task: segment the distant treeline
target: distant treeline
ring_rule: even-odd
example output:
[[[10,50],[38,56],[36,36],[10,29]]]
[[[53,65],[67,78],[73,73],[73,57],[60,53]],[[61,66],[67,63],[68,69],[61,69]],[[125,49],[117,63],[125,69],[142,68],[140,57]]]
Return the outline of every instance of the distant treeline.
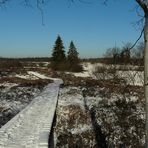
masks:
[[[6,58],[0,57],[0,61],[14,61],[27,62],[27,61],[32,62],[48,62],[52,59],[51,58],[47,57],[34,57],[20,58]]]
[[[104,62],[104,58],[83,58],[82,60],[81,58],[81,62],[88,62],[95,63],[102,62],[100,63]]]
[[[111,56],[110,58],[105,57],[103,58],[93,58],[81,59],[81,62],[84,62],[97,63],[111,64],[115,64],[114,62],[114,60]],[[130,64],[135,65],[139,65],[143,66],[144,65],[143,58],[130,58],[129,63]],[[118,64],[126,64],[128,63],[123,63],[117,62],[119,63],[115,63]]]

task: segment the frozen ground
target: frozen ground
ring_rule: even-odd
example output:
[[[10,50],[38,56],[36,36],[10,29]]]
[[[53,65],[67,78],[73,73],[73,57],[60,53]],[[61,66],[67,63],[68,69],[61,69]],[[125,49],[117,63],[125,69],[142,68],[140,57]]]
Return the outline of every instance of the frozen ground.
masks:
[[[144,103],[144,99],[138,96],[137,94],[131,95],[127,93],[123,95],[119,93],[118,94],[110,93],[105,88],[103,89],[99,87],[94,88],[88,87],[75,87],[67,86],[60,90],[59,100],[57,110],[57,123],[55,129],[55,142],[58,147],[63,147],[67,148],[74,147],[108,147],[115,148],[121,147],[142,148],[144,147],[145,139],[144,132],[145,118]],[[92,90],[93,92],[94,95],[92,95]]]
[[[60,80],[55,80],[55,82],[48,85],[39,96],[38,96],[23,110],[18,114],[11,120],[0,129],[0,147],[3,148],[33,148],[44,147],[48,147],[48,140],[49,134],[51,129],[57,102],[58,97],[59,85],[63,82]]]
[[[35,86],[34,87],[30,86],[25,87],[21,87],[16,84],[10,83],[4,83],[6,84],[1,84],[0,89],[0,127],[6,123],[8,121],[20,111],[28,105],[36,95],[37,95],[42,91],[41,87]]]
[[[96,79],[93,72],[97,65],[103,66],[99,64],[93,65],[89,63],[85,63],[84,67],[85,71],[82,73],[70,73],[76,76],[71,79],[67,77],[67,81],[73,81],[66,84],[71,84],[71,86],[64,86],[60,90],[59,100],[57,108],[57,122],[55,128],[55,141],[56,147],[100,147],[123,147],[140,148],[144,147],[144,126],[145,122],[144,99],[143,92],[141,91],[142,81],[142,72],[133,71],[136,69],[125,71],[118,71],[119,75],[127,79],[128,84],[133,85],[133,87],[128,86],[120,89],[119,86],[115,86],[107,82],[106,85],[97,86],[95,81],[92,79]],[[10,83],[1,83],[0,88],[1,104],[0,109],[0,113],[1,123],[4,124],[11,118],[21,110],[37,95],[41,92],[44,86],[40,87],[37,85],[21,87],[16,83]],[[50,78],[39,73],[31,71],[28,71],[25,75],[17,74],[16,77],[22,78],[28,80],[48,79]],[[76,77],[82,77],[83,80],[79,79]],[[77,80],[77,85],[72,85],[76,82]],[[16,136],[19,140],[19,136],[14,134]],[[89,81],[87,81],[87,77],[89,77]],[[132,78],[129,77],[132,75]],[[134,85],[138,85],[138,87]]]
[[[101,68],[98,74],[95,74],[95,70],[96,71],[98,67],[109,69],[112,68],[112,69],[116,68],[117,69],[115,73],[117,74],[115,75],[119,77],[117,78],[124,79],[128,85],[132,85],[143,86],[144,82],[144,75],[143,71],[139,71],[137,70],[138,68],[137,66],[125,65],[115,65],[117,66],[109,65],[111,66],[104,64],[98,63],[92,64],[88,62],[84,63],[83,62],[83,67],[84,71],[83,72],[75,73],[67,72],[67,74],[71,74],[77,77],[87,78],[88,77],[95,79],[111,79],[115,76],[109,72],[111,71],[102,71]],[[122,69],[124,70],[121,70]]]
[[[95,69],[97,66],[101,66],[103,65],[99,63],[95,64],[92,64],[88,62],[82,64],[83,66],[83,70],[85,71],[81,72],[75,73],[77,72],[73,73],[75,72],[71,73],[73,72],[67,72],[67,74],[71,74],[77,77],[84,77],[82,78],[86,77],[90,77],[95,78],[94,74],[93,76],[93,71],[95,71]]]
[[[91,118],[89,113],[86,109],[84,103],[84,99],[82,93],[82,92],[79,88],[75,87],[67,87],[62,89],[61,88],[58,102],[57,113],[57,121],[55,129],[55,142],[56,146],[55,147],[59,148],[64,147],[62,148],[79,147],[96,147],[95,135],[91,121]]]
[[[48,80],[47,82],[40,80],[39,84],[38,81],[39,79],[43,79],[44,80],[49,79],[49,78],[36,72],[29,71],[27,75],[27,73],[21,74],[13,74],[13,78],[10,74],[7,74],[7,72],[4,78],[9,77],[5,80],[9,79],[8,80],[10,79],[12,82],[7,81],[3,82],[3,80],[0,84],[0,127],[10,120],[13,117],[19,112],[27,106],[33,99],[36,96],[43,90],[44,86],[48,84]],[[13,82],[14,80],[15,78],[16,83]],[[21,78],[20,80],[18,79],[17,81],[17,78]],[[31,81],[32,79],[33,81],[33,82]]]
[[[105,84],[98,86],[94,83],[100,83],[94,80],[87,81],[87,76],[88,77],[96,78],[90,75],[94,73],[89,69],[95,69],[90,63],[85,65],[88,69],[85,73],[73,74],[78,77],[83,76],[83,83],[82,85],[79,77],[79,86],[76,78],[68,79],[74,81],[67,84],[71,86],[67,86],[61,89],[59,101],[57,111],[57,121],[55,133],[56,141],[57,147],[64,147],[68,148],[73,146],[76,147],[109,147],[114,148],[122,147],[139,148],[143,148],[145,143],[145,136],[144,132],[145,122],[145,106],[143,90],[143,72],[134,70],[138,67],[132,69],[132,68],[121,71],[117,71],[119,77],[126,80],[126,84],[120,86],[112,84],[110,81]],[[75,83],[77,87],[72,87]],[[86,79],[84,79],[85,75]],[[103,83],[103,81],[100,82]]]
[[[119,77],[120,77],[126,80],[127,82],[127,84],[132,85],[140,86],[144,86],[144,72],[142,71],[129,70],[127,71],[118,71],[118,73]]]

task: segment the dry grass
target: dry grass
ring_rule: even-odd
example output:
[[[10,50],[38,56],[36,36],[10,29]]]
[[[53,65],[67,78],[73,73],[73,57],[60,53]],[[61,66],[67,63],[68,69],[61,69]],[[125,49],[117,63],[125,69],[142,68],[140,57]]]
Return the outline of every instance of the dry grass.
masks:
[[[8,82],[9,83],[16,83],[20,85],[21,86],[32,86],[39,85],[37,86],[43,85],[47,85],[47,84],[52,82],[53,81],[48,79],[44,79],[30,80],[25,79],[14,77],[3,77],[1,78],[0,79],[0,83]]]
[[[67,146],[72,148],[75,147],[96,147],[95,141],[95,137],[94,133],[92,129],[84,130],[86,131],[81,131],[81,128],[79,127],[82,127],[86,125],[91,125],[91,119],[89,113],[84,111],[80,106],[76,105],[70,105],[66,106],[59,106],[57,111],[57,115],[58,121],[56,127],[57,140],[57,144],[56,147],[63,147],[67,145]],[[73,130],[77,130],[79,132],[72,133]]]
[[[118,79],[102,80],[98,80],[94,79],[87,77],[89,78],[76,77],[72,75],[68,74],[66,74],[58,72],[55,72],[50,75],[54,77],[59,77],[63,79],[64,83],[63,86],[74,86],[79,87],[77,86],[84,87],[91,87],[98,88],[96,87],[104,88],[104,91],[107,91],[109,93],[131,93],[129,94],[135,93],[140,96],[141,96],[142,99],[144,92],[144,90],[142,86],[140,86],[128,85],[124,83],[121,82],[123,81]]]

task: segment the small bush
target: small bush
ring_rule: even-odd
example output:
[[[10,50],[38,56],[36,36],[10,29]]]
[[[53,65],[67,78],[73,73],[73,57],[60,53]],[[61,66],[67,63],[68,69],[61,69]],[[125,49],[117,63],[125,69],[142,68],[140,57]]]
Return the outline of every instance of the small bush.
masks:
[[[50,64],[50,68],[56,71],[66,71],[67,67],[67,66],[66,62],[62,62],[60,63],[56,64],[58,63],[52,63]]]
[[[110,67],[106,67],[98,66],[94,72],[93,73],[96,77],[97,79],[102,80],[113,79],[117,79],[118,77],[116,67],[112,66]]]
[[[34,86],[38,86],[39,87],[45,85],[43,86],[47,85],[47,84],[52,82],[52,80],[46,79],[31,80],[24,79],[15,77],[2,77],[4,78],[0,78],[0,81],[1,83],[6,82],[11,83],[15,83],[20,84],[18,85],[23,87]]]
[[[74,64],[72,65],[68,63],[67,64],[67,71],[74,72],[82,72],[83,70],[83,69],[82,65],[78,64]]]

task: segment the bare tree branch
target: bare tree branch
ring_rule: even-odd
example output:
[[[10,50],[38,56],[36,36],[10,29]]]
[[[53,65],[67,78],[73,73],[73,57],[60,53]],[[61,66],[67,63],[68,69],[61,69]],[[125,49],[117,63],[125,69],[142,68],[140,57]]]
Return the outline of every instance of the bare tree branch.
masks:
[[[133,45],[127,50],[129,50],[133,49],[141,38],[143,34],[144,30],[144,28],[143,28],[140,34],[140,35]]]
[[[148,11],[148,10],[147,6],[144,1],[140,0],[135,0],[143,10],[145,14],[146,16]]]
[[[144,17],[145,16],[141,15],[141,11],[138,9],[142,9],[141,8],[139,5],[135,7],[135,10],[138,16],[144,18]]]

